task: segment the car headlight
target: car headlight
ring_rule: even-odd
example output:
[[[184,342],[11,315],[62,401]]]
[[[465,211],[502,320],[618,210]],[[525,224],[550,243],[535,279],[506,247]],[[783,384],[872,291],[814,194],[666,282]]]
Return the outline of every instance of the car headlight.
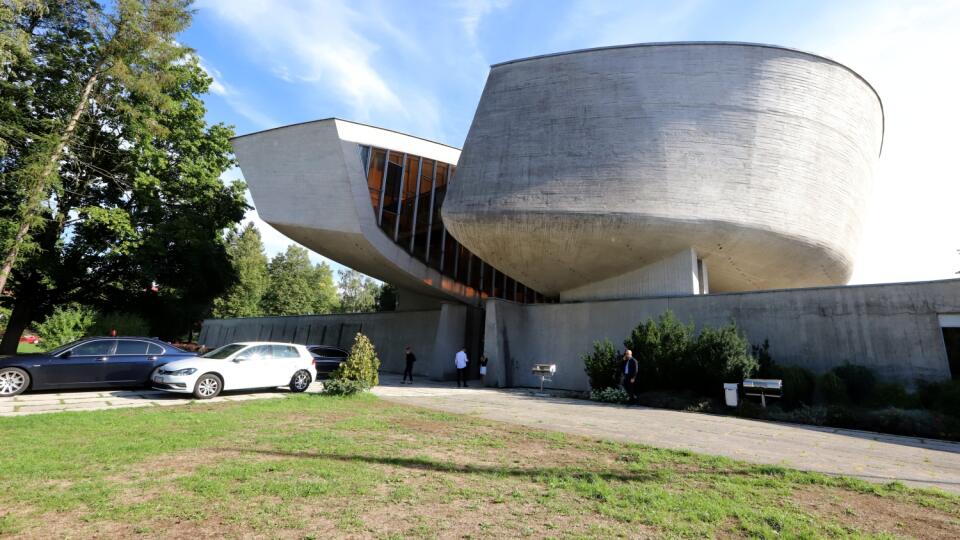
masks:
[[[182,369],[170,372],[168,374],[175,376],[184,376],[191,375],[197,371],[195,368],[185,368],[187,369]]]

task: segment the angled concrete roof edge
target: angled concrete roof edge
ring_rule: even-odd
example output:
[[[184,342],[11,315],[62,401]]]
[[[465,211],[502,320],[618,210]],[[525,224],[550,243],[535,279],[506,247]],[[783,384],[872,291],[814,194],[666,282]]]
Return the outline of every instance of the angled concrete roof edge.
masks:
[[[836,65],[848,71],[863,82],[874,94],[880,106],[882,123],[880,149],[881,154],[885,132],[885,113],[882,99],[876,89],[866,78],[850,67],[829,57],[800,49],[772,44],[732,41],[708,41],[649,42],[595,47],[537,55],[496,63],[490,66],[490,70],[503,66],[518,63],[581,53],[620,49],[665,46],[694,46],[699,45],[738,46],[777,49],[802,54],[826,61]]]
[[[334,121],[344,122],[390,132],[446,147],[459,151],[463,149],[451,145],[399,131],[370,124],[343,119],[338,117],[328,117],[320,119],[306,121],[275,127],[235,136],[229,140],[233,140],[291,127],[323,122]]]

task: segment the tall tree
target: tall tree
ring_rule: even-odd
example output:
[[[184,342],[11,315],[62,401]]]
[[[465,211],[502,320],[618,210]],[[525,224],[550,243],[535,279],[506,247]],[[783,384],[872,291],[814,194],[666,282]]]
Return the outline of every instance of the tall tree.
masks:
[[[284,253],[277,254],[269,263],[269,285],[263,297],[262,304],[262,310],[265,315],[296,315],[313,313],[316,301],[315,271],[309,260],[307,249],[291,244]]]
[[[52,128],[69,122],[94,73],[99,73],[56,163],[53,181],[45,185],[36,220],[20,246],[28,246],[9,285],[14,294],[13,308],[0,351],[13,351],[25,326],[60,304],[74,301],[95,305],[107,311],[139,312],[149,319],[155,334],[175,338],[208,312],[211,301],[234,282],[221,233],[241,220],[245,209],[242,183],[223,184],[218,177],[233,164],[229,140],[233,131],[224,125],[207,126],[201,96],[212,83],[189,50],[175,43],[165,29],[182,24],[185,2],[116,2],[114,14],[107,16],[97,4],[80,0],[51,1],[42,17],[17,21],[31,36],[31,62],[19,64],[0,84],[0,120],[13,119],[11,131],[19,134],[0,161],[0,224],[6,224],[11,248],[31,210],[21,204],[39,184],[29,171],[49,155],[39,144],[44,139],[30,134],[43,131],[63,135]],[[144,43],[167,39],[170,43],[131,47],[144,53],[130,66],[114,61],[103,64],[102,17],[139,21],[128,27],[118,23],[111,28],[142,34],[144,28],[156,30]],[[127,58],[130,51],[108,55],[112,59]],[[113,48],[131,38],[109,40]],[[151,23],[168,15],[174,22]]]
[[[340,270],[339,275],[340,301],[340,310],[345,313],[371,312],[376,310],[378,285],[374,281],[355,270]]]
[[[269,284],[268,260],[265,254],[261,236],[255,225],[251,221],[239,235],[232,230],[227,237],[227,249],[233,268],[237,275],[237,282],[222,296],[215,300],[212,315],[219,318],[250,317],[262,315],[261,302]]]
[[[189,0],[117,0],[109,11],[93,1],[62,0],[50,3],[50,11],[65,14],[68,24],[64,38],[71,55],[81,55],[82,61],[69,66],[59,65],[61,78],[46,82],[64,85],[75,91],[62,94],[59,110],[39,123],[25,121],[13,129],[23,145],[22,161],[14,176],[24,197],[17,211],[15,232],[6,244],[0,269],[0,292],[4,288],[22,247],[31,240],[31,229],[42,223],[50,191],[56,186],[63,160],[82,138],[81,121],[107,107],[116,108],[132,118],[143,120],[142,109],[124,99],[130,91],[135,91],[144,102],[166,113],[175,104],[162,90],[167,67],[185,56],[187,50],[173,38],[190,23]],[[30,40],[45,42],[49,37],[37,31],[42,19],[27,14],[20,17],[21,31]],[[31,67],[39,70],[22,70],[17,75],[27,74],[27,80],[14,76],[14,83],[31,84],[29,72],[38,73],[47,68],[40,58],[34,57]],[[143,128],[158,128],[156,122],[141,122]],[[62,61],[53,49],[51,60]]]
[[[337,288],[334,282],[332,269],[324,262],[315,266],[315,270],[314,283],[316,287],[316,294],[313,311],[318,314],[332,313],[338,311],[340,307],[340,301]]]

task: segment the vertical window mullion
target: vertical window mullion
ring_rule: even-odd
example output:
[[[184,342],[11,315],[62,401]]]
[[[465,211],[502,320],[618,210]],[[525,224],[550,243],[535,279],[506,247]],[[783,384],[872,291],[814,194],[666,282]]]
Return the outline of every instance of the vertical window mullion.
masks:
[[[416,185],[414,195],[414,203],[413,212],[411,220],[411,236],[408,251],[413,254],[416,235],[418,210],[420,194],[420,190],[422,171],[423,157],[420,157],[418,163]]]
[[[382,226],[382,220],[383,208],[387,182],[387,177],[389,172],[390,156],[390,150],[386,149],[384,160],[383,174],[381,182],[381,192],[378,211],[377,220],[378,226]]]
[[[432,231],[433,227],[433,209],[435,196],[438,161],[434,159],[429,208],[428,226],[425,251],[425,262],[429,263]]]
[[[400,175],[398,183],[396,211],[394,227],[394,241],[397,243],[400,223],[400,217],[402,209],[402,199],[406,168],[407,164],[407,155],[405,152],[402,157]]]
[[[442,275],[444,268],[446,245],[445,238],[446,240],[446,232],[445,227],[441,227],[441,243],[439,267],[439,271]]]

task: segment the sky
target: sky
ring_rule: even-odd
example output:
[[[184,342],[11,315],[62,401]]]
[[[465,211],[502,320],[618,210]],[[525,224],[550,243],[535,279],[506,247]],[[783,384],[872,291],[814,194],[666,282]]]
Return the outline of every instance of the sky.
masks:
[[[214,81],[206,99],[209,121],[233,125],[238,134],[332,116],[370,124],[462,147],[491,64],[528,56],[600,46],[661,41],[738,41],[768,43],[805,50],[839,61],[863,75],[881,95],[885,113],[885,136],[882,154],[874,174],[874,188],[851,283],[879,283],[952,278],[960,268],[960,177],[956,157],[960,149],[956,128],[960,123],[960,47],[955,36],[960,26],[960,1],[817,1],[676,0],[668,2],[580,0],[472,0],[440,2],[384,0],[199,0],[193,25],[180,39],[195,50]],[[268,256],[284,250],[291,241],[259,219],[253,209],[248,214],[262,232]],[[224,179],[243,179],[237,168],[224,175]],[[312,253],[313,261],[326,260]]]

